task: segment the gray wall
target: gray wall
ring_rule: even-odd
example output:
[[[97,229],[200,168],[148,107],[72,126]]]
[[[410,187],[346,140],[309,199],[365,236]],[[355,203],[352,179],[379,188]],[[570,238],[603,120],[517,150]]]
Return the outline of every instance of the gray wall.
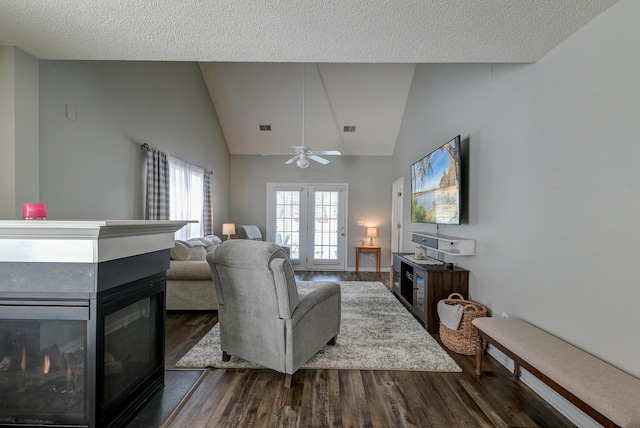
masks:
[[[15,209],[16,217],[21,219],[23,202],[39,202],[40,197],[39,184],[39,136],[38,132],[39,120],[39,61],[30,55],[16,48],[14,52],[15,70],[15,144],[15,169],[16,191],[15,198],[16,204]]]
[[[638,173],[640,122],[640,32],[635,22],[640,13],[640,2],[623,1],[611,8],[533,65],[419,65],[416,70],[394,158],[394,178],[405,176],[408,165],[458,133],[468,142],[468,204],[469,220],[466,225],[441,227],[439,233],[477,239],[477,256],[448,258],[471,271],[470,297],[489,306],[497,317],[503,312],[528,321],[639,377],[640,323],[635,305],[640,299],[639,275],[636,266],[640,233],[636,224],[640,205]],[[435,231],[434,227],[410,224],[408,191],[404,206],[406,229]],[[405,241],[405,249],[411,250],[415,247]]]
[[[293,165],[283,165],[288,156],[264,156],[231,155],[231,189],[229,222],[237,224],[256,224],[266,234],[266,182],[319,183],[345,183],[349,184],[348,217],[348,268],[355,268],[355,246],[366,234],[365,228],[356,226],[356,220],[362,220],[365,225],[378,227],[378,236],[374,241],[382,247],[381,268],[387,268],[390,263],[390,240],[391,184],[392,158],[384,156],[331,156],[329,165],[320,165],[314,162],[307,169],[301,169]],[[365,257],[361,257],[361,268],[375,268],[375,263]]]
[[[14,89],[15,85],[14,78],[14,52],[15,48],[7,46],[0,46],[0,202],[0,219],[14,218],[15,212],[15,122]]]
[[[39,168],[38,145],[38,77],[39,69],[37,59],[14,47],[8,46],[0,46],[0,219],[8,219],[21,218],[21,205],[25,202],[39,202]]]
[[[223,219],[228,216],[229,172],[229,156],[227,147],[198,65],[194,63],[175,63],[80,61],[40,61],[40,128],[41,200],[48,204],[48,216],[53,219],[142,219],[144,215],[144,151],[140,149],[141,143],[145,143],[214,172],[213,183],[215,228],[219,233]],[[76,110],[76,121],[66,119],[66,104]]]

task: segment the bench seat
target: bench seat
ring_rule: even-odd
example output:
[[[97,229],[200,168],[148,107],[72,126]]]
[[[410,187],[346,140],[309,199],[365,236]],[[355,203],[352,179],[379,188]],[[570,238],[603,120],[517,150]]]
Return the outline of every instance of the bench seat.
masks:
[[[538,328],[518,319],[478,318],[472,321],[476,331],[476,373],[480,378],[482,370],[483,339],[493,344],[514,360],[514,376],[519,377],[519,366],[522,366],[589,415],[605,426],[636,427],[640,428],[640,380]]]

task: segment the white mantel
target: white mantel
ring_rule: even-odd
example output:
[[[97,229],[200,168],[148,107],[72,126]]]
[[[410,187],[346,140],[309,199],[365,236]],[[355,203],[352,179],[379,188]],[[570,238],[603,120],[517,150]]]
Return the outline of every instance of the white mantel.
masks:
[[[188,221],[138,220],[98,220],[84,221],[62,220],[0,220],[0,262],[61,263],[97,263],[172,248],[174,244],[174,233],[188,223]]]

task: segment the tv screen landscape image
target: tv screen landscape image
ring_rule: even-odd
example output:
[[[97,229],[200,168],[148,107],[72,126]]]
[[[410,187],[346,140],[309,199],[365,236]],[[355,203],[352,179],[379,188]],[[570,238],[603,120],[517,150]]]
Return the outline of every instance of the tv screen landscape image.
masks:
[[[460,224],[461,194],[460,151],[460,136],[457,136],[418,161],[411,166],[411,186],[412,191],[411,206],[411,221],[417,223],[452,224]]]

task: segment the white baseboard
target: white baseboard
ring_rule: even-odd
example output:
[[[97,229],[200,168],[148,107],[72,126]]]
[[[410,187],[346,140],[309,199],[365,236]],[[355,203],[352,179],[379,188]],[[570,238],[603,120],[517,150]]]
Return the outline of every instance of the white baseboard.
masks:
[[[521,368],[520,380],[528,386],[548,403],[573,423],[579,427],[590,428],[602,428],[602,425],[594,420],[574,405],[545,384],[525,369]],[[487,348],[487,352],[501,364],[513,373],[513,360],[511,359],[498,349],[490,345]]]

